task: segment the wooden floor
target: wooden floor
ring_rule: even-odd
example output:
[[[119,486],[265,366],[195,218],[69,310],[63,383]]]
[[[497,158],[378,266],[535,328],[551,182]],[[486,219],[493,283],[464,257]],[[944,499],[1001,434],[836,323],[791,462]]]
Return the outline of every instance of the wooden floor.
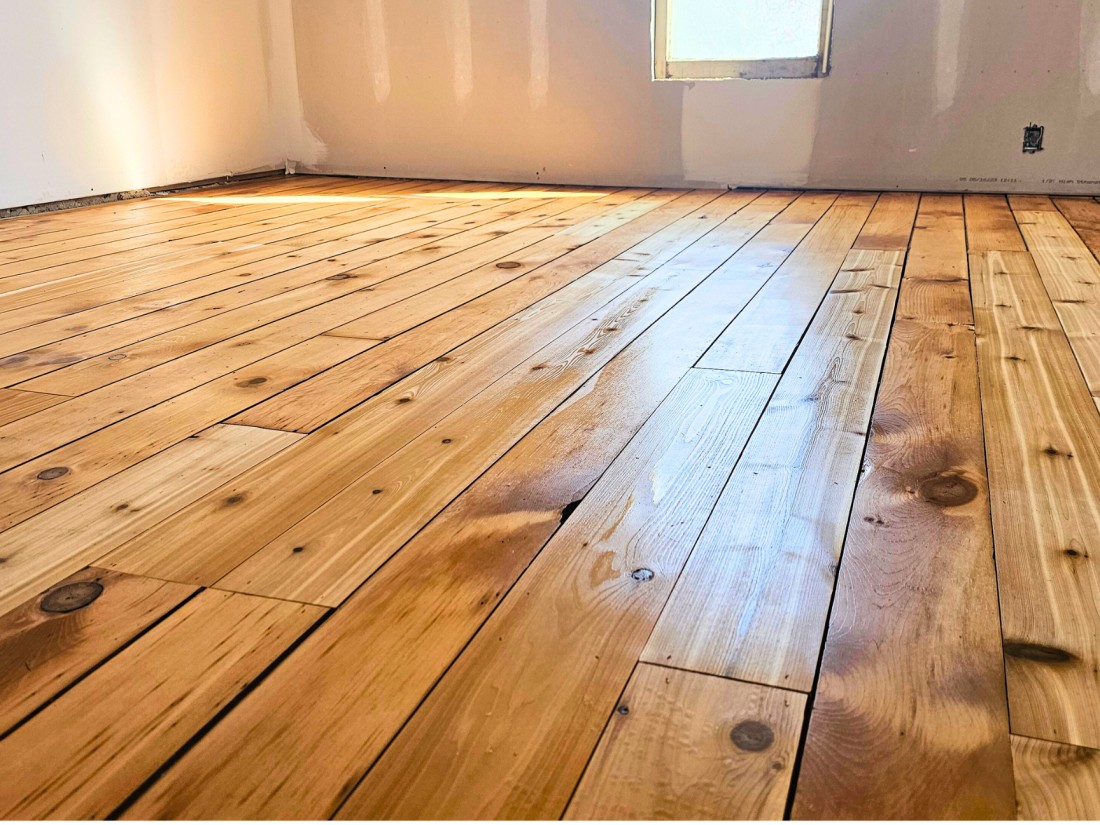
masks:
[[[818,192],[625,190],[293,176],[0,222],[0,813],[9,818],[843,818],[1100,817],[1100,206],[1094,199]]]

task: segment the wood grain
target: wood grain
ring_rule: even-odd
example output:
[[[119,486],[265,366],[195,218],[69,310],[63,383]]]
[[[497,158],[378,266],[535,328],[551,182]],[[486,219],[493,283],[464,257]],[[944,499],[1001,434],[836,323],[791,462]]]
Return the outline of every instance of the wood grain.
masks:
[[[0,568],[0,613],[9,610],[52,584],[92,563],[112,548],[152,526],[210,489],[295,442],[299,436],[251,428],[218,425],[180,443],[116,476],[0,534],[4,561]],[[49,485],[54,479],[37,480],[39,484]]]
[[[1022,816],[1089,816],[1095,806],[1100,588],[1090,543],[1100,532],[1100,217],[1096,199],[1035,196],[636,189],[297,176],[0,222],[0,623],[1,810],[12,816],[281,819],[373,816],[1012,817],[1014,775]],[[763,721],[775,736],[763,751],[737,751],[729,732],[743,719]],[[331,618],[294,600],[340,604]]]
[[[741,219],[731,218],[646,278],[545,347],[349,485],[220,580],[219,585],[237,591],[336,606],[447,503],[600,368],[704,280],[766,222],[773,210]]]
[[[801,726],[805,697],[801,694],[640,663],[620,699],[564,818],[577,820],[782,820]]]
[[[379,311],[332,330],[330,334],[366,338],[381,342],[378,347],[293,388],[233,419],[238,422],[309,433],[371,395],[444,354],[568,284],[579,272],[576,266],[545,266],[542,252],[533,248],[504,262],[496,262],[468,274],[475,278],[498,277],[502,263],[520,276],[463,304],[463,290],[452,281],[417,297],[433,308],[421,313],[431,319],[411,331],[404,306],[393,307],[397,312]],[[743,207],[746,215],[771,215],[789,202],[790,195],[763,196],[747,206],[742,199],[712,201],[701,214],[683,222],[674,238],[664,234],[657,243],[630,251],[630,258],[647,263],[647,269],[636,272],[640,277],[670,259]]]
[[[0,759],[6,767],[6,780],[0,786],[0,810],[6,818],[46,818],[81,819],[106,817],[132,793],[139,785],[324,613],[319,608],[206,590],[105,665],[92,673],[0,742]]]
[[[1100,751],[1018,736],[1012,736],[1012,745],[1019,818],[1033,820],[1095,820],[1100,818]]]
[[[400,269],[376,265],[388,256],[380,243],[333,258],[331,251],[317,262],[302,264],[301,255],[273,259],[248,270],[248,282],[240,286],[240,272],[225,273],[221,280],[237,277],[237,288],[185,301],[40,346],[19,348],[13,356],[0,360],[0,380],[10,384],[23,383],[20,388],[74,395],[125,377],[236,334],[356,290],[386,282],[403,274]],[[499,228],[505,231],[541,220],[564,209],[565,200],[550,208],[541,208],[547,201],[523,201],[489,208],[474,202],[460,218],[434,225],[433,237],[420,238],[420,247],[434,246],[433,252],[451,253],[486,243]],[[57,324],[48,322],[7,333],[0,344],[12,349],[41,340],[43,331],[56,331]],[[401,278],[409,295],[432,283],[422,271],[417,278]],[[407,254],[402,258],[411,270],[436,256]],[[523,242],[523,236],[509,232],[509,240]],[[258,269],[271,269],[267,277],[256,277]],[[452,242],[444,252],[443,240],[447,236]],[[458,274],[460,264],[449,263]]]
[[[1096,543],[1100,534],[1100,419],[1058,319],[1029,254],[1024,253],[987,253],[973,257],[972,267],[991,496],[1012,731],[1017,734],[1090,747],[1100,746],[1100,572],[1093,561],[1100,553]]]
[[[1017,211],[1017,216],[1042,281],[1090,389],[1095,394],[1100,394],[1100,264],[1063,216],[1055,211]]]
[[[94,568],[87,568],[58,582],[43,593],[0,617],[0,732],[6,731],[180,604],[195,592],[194,587],[123,575]]]
[[[642,648],[659,611],[771,389],[773,378],[763,375],[692,371],[635,437],[505,599],[339,812],[339,818],[555,818],[561,815]],[[469,756],[455,759],[456,746]]]
[[[603,328],[599,319],[615,311],[609,303],[640,283],[632,274],[645,266],[632,263],[606,272],[592,271],[552,295],[395,384],[311,435],[308,450],[292,451],[212,493],[103,563],[107,566],[178,580],[212,583],[412,439],[573,327],[585,323],[594,335]],[[697,201],[666,210],[660,208],[638,220],[600,238],[600,255],[613,258],[694,210]],[[265,491],[280,491],[304,489],[300,496],[267,495]],[[601,306],[600,316],[591,311]],[[629,306],[629,298],[618,309]]]
[[[1026,251],[1027,248],[1006,197],[998,195],[969,194],[964,196],[964,200],[967,240],[967,247],[970,252],[1005,251]]]
[[[885,192],[881,194],[852,247],[852,249],[894,251],[905,251],[908,247],[920,196],[916,193]]]
[[[0,390],[0,426],[10,423],[66,400],[64,396],[46,394],[5,388]]]
[[[1055,198],[1054,203],[1070,224],[1082,241],[1092,252],[1094,256],[1100,259],[1100,203],[1091,198]]]
[[[779,215],[797,219],[765,228],[537,427],[419,533],[249,697],[141,799],[133,810],[146,817],[197,817],[289,816],[311,818],[329,817],[540,550],[678,380],[777,267],[832,200],[809,193]],[[352,685],[342,677],[350,670],[364,674]],[[416,657],[402,654],[415,646]]]
[[[912,319],[894,323],[865,459],[845,542],[796,792],[793,816],[799,819],[1011,819],[1014,809],[1005,688],[974,335],[967,326]],[[901,303],[911,283],[902,280]]]
[[[811,688],[842,543],[900,278],[901,253],[853,251],[784,375],[666,607],[644,653],[643,661],[805,691]]]
[[[874,195],[848,193],[837,198],[834,204],[782,266],[698,363],[704,368],[781,373],[845,260],[854,241],[867,219],[876,199]]]

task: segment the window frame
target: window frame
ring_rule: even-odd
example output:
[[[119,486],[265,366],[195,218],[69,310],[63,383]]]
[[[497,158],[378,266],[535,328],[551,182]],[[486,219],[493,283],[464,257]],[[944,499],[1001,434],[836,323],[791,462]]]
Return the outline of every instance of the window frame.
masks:
[[[818,54],[812,57],[741,60],[685,60],[669,59],[668,0],[653,0],[652,30],[654,81],[733,80],[821,78],[828,75],[832,24],[833,0],[822,0],[822,21]]]

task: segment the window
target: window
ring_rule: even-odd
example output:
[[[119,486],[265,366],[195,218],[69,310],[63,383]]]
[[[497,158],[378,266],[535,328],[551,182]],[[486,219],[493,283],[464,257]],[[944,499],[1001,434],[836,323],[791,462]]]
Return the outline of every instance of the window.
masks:
[[[690,79],[691,80],[737,78],[748,79],[823,77],[827,72],[832,0],[654,0],[654,79]]]

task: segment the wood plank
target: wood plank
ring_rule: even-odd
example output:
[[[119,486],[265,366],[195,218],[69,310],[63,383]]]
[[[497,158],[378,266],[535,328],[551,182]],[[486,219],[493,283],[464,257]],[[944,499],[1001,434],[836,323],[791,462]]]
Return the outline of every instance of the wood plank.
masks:
[[[1027,247],[1006,198],[1000,195],[968,194],[964,196],[964,202],[968,249],[972,252],[1003,251],[1026,251]]]
[[[149,359],[165,361],[156,366],[78,397],[58,406],[0,428],[0,468],[9,468],[119,420],[274,354],[360,316],[381,305],[407,297],[407,291],[417,291],[417,283],[406,286],[399,281],[391,281],[369,290],[360,290],[353,281],[323,281],[324,289],[333,291],[338,297],[319,303],[317,296],[306,299],[307,308],[235,336],[225,329],[210,336],[230,335],[195,352],[182,354],[173,360],[165,360],[178,353],[172,334],[167,335],[166,353],[154,344],[130,349],[122,365],[145,354]],[[114,362],[98,358],[94,369],[109,370]],[[224,326],[225,318],[213,318],[215,326]],[[621,220],[626,224],[633,213],[628,212]],[[290,312],[293,307],[283,307],[282,311]]]
[[[66,396],[44,394],[30,391],[2,388],[0,392],[0,427],[55,405],[66,400]]]
[[[608,317],[631,288],[650,288],[632,275],[645,265],[635,264],[591,268],[594,253],[606,261],[646,240],[711,199],[709,193],[677,207],[675,200],[605,235],[576,253],[584,264],[576,280],[543,301],[451,352],[445,361],[436,360],[312,434],[308,449],[294,450],[218,490],[103,562],[109,566],[122,564],[162,570],[162,577],[196,577],[212,582],[387,457],[555,339],[581,323],[600,329],[600,318]],[[285,497],[288,489],[303,489],[303,495]],[[351,342],[356,340],[333,337],[329,340]],[[212,540],[195,542],[196,534]],[[267,495],[264,490],[281,491],[278,495]]]
[[[320,335],[163,402],[56,449],[0,476],[0,526],[6,529],[184,440],[362,350],[362,342]],[[58,467],[68,468],[68,473],[45,472]]]
[[[93,568],[86,568],[59,582],[0,618],[0,733],[5,732],[179,605],[196,591],[195,587],[130,576]]]
[[[360,208],[346,204],[327,206],[312,204],[277,205],[260,204],[253,206],[241,206],[222,217],[187,228],[154,236],[86,247],[75,252],[61,251],[25,262],[17,261],[0,262],[0,290],[4,293],[66,279],[82,278],[109,267],[137,263],[147,264],[181,254],[189,248],[229,241],[243,242],[264,229],[288,227],[306,221],[315,221]],[[337,191],[355,184],[326,184],[330,191]]]
[[[277,241],[272,254],[261,260],[230,267],[213,262],[210,275],[191,271],[187,280],[160,271],[143,275],[150,292],[134,286],[143,276],[127,279],[115,289],[123,294],[94,289],[56,300],[42,301],[27,309],[33,323],[24,318],[8,326],[21,326],[0,336],[2,351],[26,355],[28,350],[124,321],[143,323],[187,312],[197,299],[206,298],[212,309],[228,310],[246,303],[250,293],[286,283],[298,287],[328,276],[371,276],[371,280],[380,281],[498,236],[495,230],[510,231],[516,222],[536,221],[576,205],[575,201],[507,201],[497,207],[494,200],[468,201],[441,209],[422,204],[412,208],[380,209],[376,214],[338,227]],[[405,257],[409,265],[402,269],[377,265],[383,260],[416,249],[418,254]],[[366,227],[377,237],[355,239],[349,232]],[[597,203],[621,202],[632,199],[611,196]]]
[[[336,606],[465,487],[600,368],[694,288],[768,220],[770,208],[754,214],[739,213],[617,299],[539,351],[483,391],[352,482],[302,520],[258,550],[220,580],[218,585],[233,590]],[[360,546],[369,534],[369,553]],[[665,245],[665,254],[672,254],[677,246]],[[348,511],[348,502],[361,502]]]
[[[292,260],[304,248],[344,238],[344,251],[370,245],[372,238],[347,239],[346,233],[352,226],[381,222],[387,225],[409,214],[428,215],[459,208],[460,202],[417,201],[411,208],[395,210],[389,198],[380,198],[377,204],[352,211],[341,220],[303,221],[298,224],[268,228],[242,240],[203,245],[196,249],[183,249],[157,258],[155,267],[146,259],[112,265],[91,273],[78,270],[67,276],[33,282],[0,295],[0,330],[8,331],[115,300],[189,281],[239,265],[261,261],[283,254]],[[398,220],[403,226],[390,230],[401,234],[409,224]],[[441,184],[434,187],[441,190],[447,187]]]
[[[455,203],[415,202],[413,206],[403,199],[394,199],[390,190],[376,203],[350,213],[344,221],[330,222],[323,226],[308,221],[288,228],[269,229],[250,237],[250,243],[215,244],[180,252],[171,257],[158,259],[156,267],[143,266],[139,263],[114,266],[90,275],[62,279],[0,296],[0,329],[5,332],[151,291],[196,281],[247,263],[255,264],[284,254],[291,260],[303,250],[323,245],[339,253],[363,247],[363,242],[338,244],[343,232],[361,227],[399,223],[409,215],[428,215],[453,208]],[[446,190],[445,184],[429,184],[421,189]],[[410,183],[394,183],[391,190],[411,187]]]
[[[297,435],[221,424],[186,440],[2,534],[4,564],[0,565],[0,614],[11,609],[50,585],[84,567],[111,548],[145,530],[213,488],[296,441]]]
[[[5,259],[31,259],[47,252],[65,249],[73,250],[122,238],[132,238],[150,234],[179,225],[181,219],[200,221],[206,216],[221,212],[210,219],[220,220],[228,216],[229,204],[210,203],[199,197],[175,200],[148,198],[128,201],[130,212],[124,217],[117,214],[113,217],[96,219],[88,208],[80,217],[75,210],[37,216],[38,224],[27,222],[19,232],[13,222],[6,221],[0,227],[0,247]],[[292,181],[286,177],[281,181],[269,180],[263,183],[256,182],[249,187],[240,187],[237,191],[243,205],[270,205],[270,198],[261,197],[261,193],[276,193],[293,197],[296,193],[341,184],[346,187],[350,182],[320,179]]]
[[[1012,731],[1020,735],[1100,748],[1100,571],[1090,560],[1100,552],[1096,544],[1100,531],[1100,419],[1031,257],[1025,253],[987,253],[971,259],[993,521]]]
[[[693,370],[653,415],[533,563],[337,814],[339,818],[557,818],[562,814],[637,659],[657,615],[774,384],[770,375]],[[456,748],[471,758],[455,758]]]
[[[286,247],[287,253],[264,259],[259,266],[242,265],[138,296],[98,305],[78,312],[16,329],[0,335],[0,352],[26,355],[62,340],[85,339],[95,330],[104,335],[128,322],[130,326],[160,322],[163,326],[129,340],[137,340],[173,328],[162,320],[185,315],[175,326],[181,326],[204,316],[187,315],[197,307],[226,311],[280,292],[372,263],[412,248],[434,246],[433,239],[476,232],[465,219],[471,216],[475,226],[531,210],[532,221],[563,210],[537,208],[553,201],[518,201],[487,209],[477,202],[456,210],[446,209],[425,214],[448,219],[433,224],[429,218],[412,217],[407,221],[387,222],[393,211],[344,226],[349,229],[370,225],[383,234],[394,234],[393,238],[382,240],[365,247],[345,239],[322,242],[304,247]],[[418,236],[432,226],[431,238],[411,237],[420,244],[396,240],[403,235]],[[514,228],[505,218],[500,228]],[[495,236],[485,233],[483,241]],[[572,207],[570,201],[558,201]]]
[[[471,255],[458,256],[454,253],[469,249],[476,261],[493,254],[495,233],[506,230],[508,241],[525,239],[512,231],[525,224],[538,222],[562,210],[543,201],[522,201],[522,207],[505,206],[471,212],[437,225],[430,238],[417,238],[425,255],[402,255],[400,266],[379,264],[388,257],[381,243],[356,253],[287,269],[234,290],[175,305],[53,344],[24,351],[0,362],[0,380],[8,384],[23,382],[20,387],[75,396],[300,311],[373,287],[371,298],[394,300],[434,285],[438,279],[458,276]],[[457,248],[438,239],[448,236],[459,242]],[[429,267],[435,261],[447,266]],[[391,281],[408,272],[396,284]]]
[[[106,818],[168,758],[324,614],[318,608],[207,590],[194,598],[113,659],[92,673],[0,742],[0,760],[6,767],[6,780],[0,787],[0,812],[7,818]]]
[[[629,682],[612,716],[564,818],[575,820],[782,820],[801,728],[805,695],[698,674],[640,664]]]
[[[142,261],[170,260],[181,253],[226,242],[247,242],[252,236],[278,228],[285,228],[304,223],[319,224],[340,220],[339,216],[378,204],[369,193],[343,197],[362,187],[354,181],[329,180],[314,187],[319,194],[313,198],[292,197],[288,202],[267,202],[264,197],[251,198],[235,208],[193,220],[190,225],[131,239],[97,244],[73,250],[61,249],[26,261],[14,260],[0,263],[0,290],[4,291],[76,277],[80,278],[107,268]]]
[[[1012,743],[1019,813],[1020,819],[1039,820],[1100,820],[1100,751],[1017,736],[1012,736]]]
[[[336,606],[454,497],[625,346],[699,284],[767,221],[775,207],[742,210],[608,307],[592,313],[594,317],[558,339],[353,482],[257,552],[218,582],[227,589]],[[368,536],[370,549],[365,552],[362,545]]]
[[[973,320],[967,264],[966,230],[962,197],[957,195],[922,195],[918,216],[905,266],[906,287],[899,299],[897,318],[901,320],[922,320],[927,322],[960,325],[971,324]]]
[[[128,226],[138,226],[175,214],[181,209],[188,210],[220,211],[228,206],[190,203],[174,203],[166,198],[154,195],[44,212],[13,216],[0,219],[0,244],[12,246],[37,243],[64,237],[77,237],[110,228]],[[319,178],[292,177],[287,176],[225,185],[227,191],[243,194],[282,190],[291,191],[290,187],[300,188],[322,182]],[[197,195],[203,190],[196,188],[190,192]]]
[[[853,251],[784,375],[666,607],[643,655],[643,661],[805,691],[811,690],[849,509],[854,491],[900,278],[902,253]]]
[[[1014,212],[1025,211],[1041,211],[1058,212],[1051,197],[1044,195],[1009,195],[1008,197],[1011,208]]]
[[[849,523],[794,801],[794,819],[1012,819],[1015,808],[1009,747],[1007,710],[974,335],[969,326],[913,319],[894,323],[863,469]],[[907,299],[911,281],[904,278],[898,305],[909,314],[918,309]]]
[[[435,359],[562,288],[591,266],[585,253],[550,267],[551,263],[578,249],[575,239],[563,234],[532,245],[516,254],[515,250],[402,302],[392,304],[331,330],[327,334],[358,338],[371,342],[364,350],[370,350],[235,417],[233,422],[309,433]],[[671,255],[680,247],[670,241],[658,254],[663,258]],[[713,224],[688,224],[690,229],[701,234]]]
[[[699,367],[777,373],[782,372],[829,288],[875,203],[875,195],[849,193],[839,196],[831,208],[768,283],[700,360]]]
[[[905,251],[908,247],[920,196],[916,193],[885,192],[880,195],[866,222],[853,245],[852,249],[894,251]]]
[[[160,780],[134,811],[148,817],[229,818],[249,816],[319,818],[329,817],[540,550],[688,368],[782,262],[797,241],[794,230],[806,233],[832,200],[807,193],[781,214],[802,223],[774,221],[558,408],[416,536],[226,718]],[[350,668],[363,676],[352,686],[343,679]],[[403,655],[414,644],[418,655]]]
[[[1055,198],[1054,203],[1095,257],[1100,258],[1100,202],[1090,198]]]
[[[406,335],[394,335],[408,328],[404,308],[394,307],[395,312],[373,313],[331,332],[381,341],[380,346],[284,393],[234,419],[238,423],[309,432],[361,402],[369,396],[479,334],[547,296],[568,283],[576,273],[560,266],[533,272],[533,276],[514,281],[431,320]],[[630,255],[649,265],[636,273],[643,276],[711,230],[744,203],[740,200],[710,205],[704,220],[687,220],[681,223],[682,233],[675,238],[662,237],[648,248],[631,251]],[[779,194],[756,199],[741,217],[768,215],[783,207],[791,196]],[[423,294],[424,302],[451,301],[453,282],[436,291],[438,296]],[[468,274],[472,278],[491,277],[497,264],[488,264],[486,274],[476,270]],[[521,256],[514,271],[524,271],[527,261]]]
[[[1095,394],[1100,394],[1100,264],[1063,216],[1057,211],[1017,211],[1017,217],[1045,287],[1090,389]]]

